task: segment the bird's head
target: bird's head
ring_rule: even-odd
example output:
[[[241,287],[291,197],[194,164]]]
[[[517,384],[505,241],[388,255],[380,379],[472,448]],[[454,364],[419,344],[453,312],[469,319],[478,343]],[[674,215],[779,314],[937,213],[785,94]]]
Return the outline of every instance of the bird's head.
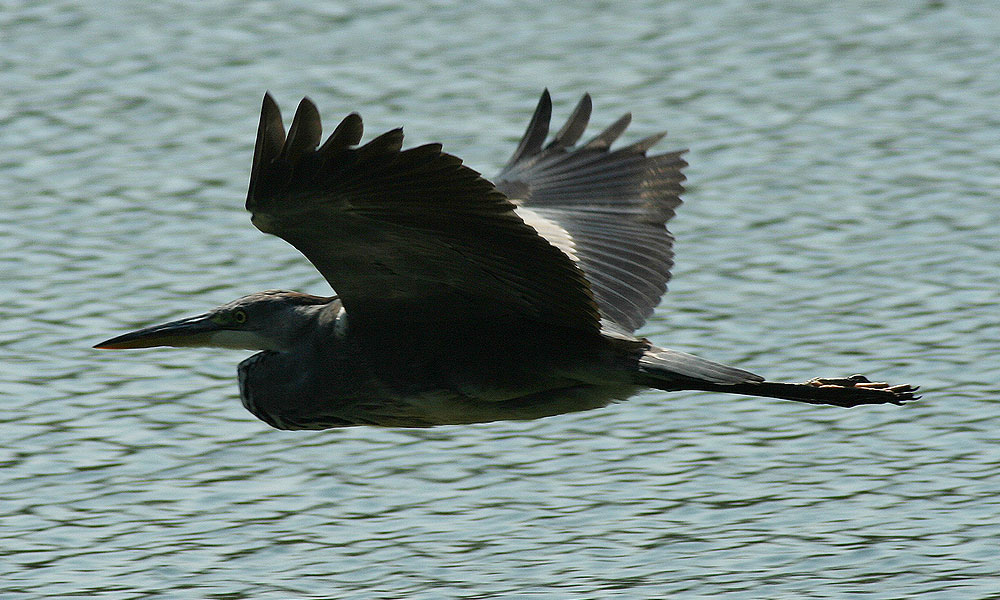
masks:
[[[248,295],[200,315],[149,327],[121,335],[95,345],[99,349],[128,349],[164,346],[183,347],[211,347],[236,349],[281,351],[289,349],[303,333],[303,327],[315,322],[317,310],[337,299],[313,296],[296,292],[269,290]]]

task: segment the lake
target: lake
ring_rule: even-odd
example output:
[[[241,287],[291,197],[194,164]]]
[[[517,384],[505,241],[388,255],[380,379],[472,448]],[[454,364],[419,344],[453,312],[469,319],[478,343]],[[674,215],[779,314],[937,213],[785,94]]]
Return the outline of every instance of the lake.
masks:
[[[518,2],[14,2],[0,10],[0,350],[0,598],[719,598],[985,598],[1000,593],[996,562],[1000,532],[1000,251],[1000,69],[1000,15],[992,2]],[[253,228],[243,207],[261,97],[269,89],[289,116],[301,96],[312,97],[330,128],[352,110],[365,117],[366,137],[404,125],[409,146],[435,141],[489,176],[507,161],[544,87],[552,90],[558,127],[584,92],[594,94],[593,132],[632,110],[626,143],[667,128],[657,151],[690,148],[686,199],[672,223],[678,260],[668,295],[642,332],[655,342],[789,381],[862,372],[874,379],[922,385],[924,400],[910,405],[840,409],[718,394],[647,392],[606,409],[539,420],[417,430],[359,428],[314,432],[276,432],[252,417],[239,403],[234,366],[248,353],[193,349],[103,353],[90,346],[123,331],[198,313],[253,291],[278,287],[329,295],[329,286],[292,247]]]

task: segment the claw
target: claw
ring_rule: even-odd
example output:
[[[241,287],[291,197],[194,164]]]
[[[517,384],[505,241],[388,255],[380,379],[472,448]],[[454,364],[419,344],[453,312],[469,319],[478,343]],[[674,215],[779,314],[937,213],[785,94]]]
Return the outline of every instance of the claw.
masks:
[[[915,393],[920,387],[906,384],[891,386],[885,382],[873,382],[863,375],[856,374],[849,377],[839,378],[816,378],[809,380],[805,384],[816,387],[839,387],[854,388],[884,391],[895,397],[888,401],[896,405],[920,399]]]

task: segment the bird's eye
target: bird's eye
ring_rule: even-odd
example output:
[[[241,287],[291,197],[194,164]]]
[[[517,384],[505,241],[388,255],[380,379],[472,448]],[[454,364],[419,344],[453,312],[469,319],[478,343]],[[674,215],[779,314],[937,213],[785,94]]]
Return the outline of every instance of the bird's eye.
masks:
[[[247,320],[247,313],[243,310],[236,310],[233,314],[233,320],[238,324],[244,324]]]

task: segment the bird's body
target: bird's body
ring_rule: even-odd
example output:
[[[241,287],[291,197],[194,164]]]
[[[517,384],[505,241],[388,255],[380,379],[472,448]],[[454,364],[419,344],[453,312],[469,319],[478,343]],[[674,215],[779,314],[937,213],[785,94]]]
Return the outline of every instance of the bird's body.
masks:
[[[843,406],[912,400],[914,388],[867,382],[866,378],[818,379],[802,384],[768,382],[757,375],[681,352],[659,348],[631,333],[647,319],[666,288],[672,264],[672,238],[665,226],[680,203],[682,152],[646,156],[661,134],[614,151],[610,147],[628,125],[628,115],[585,144],[576,146],[590,115],[590,98],[586,95],[563,128],[545,145],[552,106],[546,91],[520,145],[502,172],[491,183],[434,144],[401,151],[402,132],[393,130],[360,147],[361,120],[350,114],[321,147],[319,115],[308,99],[301,103],[286,138],[277,105],[265,96],[247,203],[257,228],[288,240],[312,261],[339,295],[327,298],[277,290],[252,294],[200,316],[119,336],[97,347],[214,346],[262,350],[239,365],[240,394],[248,411],[280,429],[320,429],[361,424],[412,427],[536,418],[601,407],[648,387],[729,392]]]
[[[439,335],[427,335],[417,328],[388,331],[373,335],[350,328],[348,315],[338,299],[327,299],[327,304],[307,307],[302,317],[313,322],[291,350],[259,352],[239,365],[240,397],[248,410],[272,426],[283,429],[313,429],[362,424],[409,427],[534,418],[603,406],[614,399],[625,399],[639,389],[623,375],[627,371],[608,368],[617,350],[624,360],[631,344],[617,345],[597,335],[577,336],[571,332],[498,330],[485,324],[480,334],[489,344],[468,344],[472,352],[454,352],[460,341],[442,346]],[[323,364],[323,369],[300,369],[301,364]],[[289,293],[274,291],[262,293],[279,297]],[[517,342],[531,339],[531,345]]]

